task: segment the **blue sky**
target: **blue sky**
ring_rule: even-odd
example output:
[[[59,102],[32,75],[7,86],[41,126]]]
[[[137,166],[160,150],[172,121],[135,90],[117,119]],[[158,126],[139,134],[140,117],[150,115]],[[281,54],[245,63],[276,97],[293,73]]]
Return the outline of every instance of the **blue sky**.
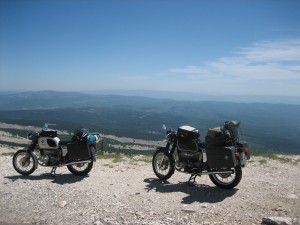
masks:
[[[128,90],[152,90],[177,91],[211,94],[238,94],[300,96],[300,1],[292,0],[226,0],[197,1],[193,0],[98,0],[48,0],[0,0],[0,91],[15,90],[41,90],[82,91],[111,89]]]

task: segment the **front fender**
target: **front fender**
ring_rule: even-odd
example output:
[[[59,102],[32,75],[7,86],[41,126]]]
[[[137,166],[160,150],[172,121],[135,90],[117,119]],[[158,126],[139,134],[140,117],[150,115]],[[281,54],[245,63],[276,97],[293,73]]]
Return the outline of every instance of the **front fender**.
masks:
[[[35,149],[37,145],[37,142],[32,142],[26,151],[27,151],[28,154],[32,155],[34,161],[35,169],[37,169],[39,163],[38,162],[38,158],[36,154],[35,153]]]
[[[162,147],[158,147],[157,146],[156,151],[163,151],[165,155],[172,155],[170,156],[175,157],[173,155],[175,151],[175,149],[173,146],[170,150],[170,148]]]
[[[156,151],[164,151],[165,154],[169,154],[169,152],[167,148],[165,147],[158,147],[157,146]]]
[[[38,158],[36,154],[34,153],[36,152],[29,152],[31,153],[28,153],[32,155],[33,159],[35,162],[34,161],[35,169],[37,169],[39,163],[38,162]]]

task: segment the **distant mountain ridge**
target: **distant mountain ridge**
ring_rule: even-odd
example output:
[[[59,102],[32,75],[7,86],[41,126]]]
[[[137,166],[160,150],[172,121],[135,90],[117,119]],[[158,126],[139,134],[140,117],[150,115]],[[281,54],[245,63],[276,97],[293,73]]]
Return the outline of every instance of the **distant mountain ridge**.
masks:
[[[85,93],[106,95],[114,94],[112,95],[133,96],[138,96],[154,98],[165,99],[179,100],[190,101],[224,101],[228,102],[249,103],[261,103],[284,104],[295,104],[300,105],[300,96],[284,96],[262,95],[250,95],[228,94],[216,94],[214,95],[210,94],[198,93],[174,91],[162,91],[140,90],[103,90],[101,91],[95,91],[85,92]]]
[[[35,109],[51,109],[58,108],[91,107],[95,107],[117,105],[126,103],[132,105],[137,104],[141,104],[148,101],[153,102],[160,102],[163,100],[153,98],[138,96],[125,96],[113,94],[102,95],[98,94],[88,94],[77,92],[68,92],[46,91],[32,91],[28,92],[24,92],[5,94],[0,95],[0,109],[3,110]]]
[[[137,96],[103,95],[95,95],[72,92],[63,92],[43,91],[41,92],[28,92],[11,94],[4,94],[0,95],[0,122],[4,122],[15,124],[40,126],[45,122],[57,124],[56,129],[72,131],[79,126],[84,126],[96,131],[100,131],[106,134],[142,139],[155,140],[160,140],[164,138],[164,134],[161,125],[166,124],[168,128],[176,129],[181,125],[190,125],[198,128],[201,134],[202,141],[206,134],[208,128],[221,125],[226,120],[238,120],[242,121],[242,126],[243,140],[248,141],[254,150],[258,151],[272,150],[286,152],[300,153],[300,105],[255,103],[243,103],[219,101],[189,101],[153,98]]]
[[[236,95],[220,96],[214,96],[197,94],[182,92],[146,91],[127,91],[117,90],[97,91],[88,93],[74,92],[61,92],[49,90],[45,91],[9,92],[11,93],[4,92],[0,92],[0,110],[27,109],[46,109],[66,107],[77,107],[98,106],[100,103],[105,105],[110,102],[113,97],[117,105],[120,98],[124,101],[135,101],[138,99],[142,100],[143,99],[154,101],[168,100],[177,101],[206,102],[210,101],[223,102],[250,103],[260,103],[285,104],[300,105],[300,97],[272,96],[240,96]]]

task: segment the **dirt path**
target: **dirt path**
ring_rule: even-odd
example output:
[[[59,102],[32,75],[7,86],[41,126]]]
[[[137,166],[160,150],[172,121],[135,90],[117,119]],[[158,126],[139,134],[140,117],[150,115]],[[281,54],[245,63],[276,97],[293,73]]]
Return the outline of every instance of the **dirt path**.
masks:
[[[61,224],[65,225],[72,224],[143,224],[147,225],[166,224],[260,224],[263,217],[274,216],[291,218],[295,220],[300,218],[300,184],[299,180],[300,175],[299,156],[294,156],[295,162],[284,163],[277,160],[272,160],[254,157],[243,171],[243,177],[241,182],[234,190],[223,190],[214,186],[207,176],[197,178],[195,186],[187,186],[188,174],[175,173],[165,184],[156,178],[149,163],[133,160],[128,158],[115,163],[111,160],[98,160],[88,177],[75,177],[64,167],[57,170],[58,176],[54,178],[49,175],[51,168],[40,167],[31,175],[26,177],[20,175],[13,169],[11,156],[3,156],[0,151],[0,194],[1,198],[0,205],[0,224]]]

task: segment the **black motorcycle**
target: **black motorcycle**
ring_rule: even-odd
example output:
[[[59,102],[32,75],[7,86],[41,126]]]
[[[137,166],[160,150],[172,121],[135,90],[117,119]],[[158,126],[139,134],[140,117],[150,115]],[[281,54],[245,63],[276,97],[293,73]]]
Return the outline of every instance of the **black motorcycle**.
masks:
[[[75,175],[82,176],[88,174],[91,170],[93,166],[93,162],[96,161],[97,143],[102,140],[100,133],[89,133],[88,129],[84,128],[80,128],[75,131],[71,141],[61,141],[57,136],[57,130],[48,129],[48,125],[46,123],[44,127],[40,132],[32,131],[28,133],[28,138],[31,142],[28,148],[17,151],[14,155],[12,162],[15,170],[22,175],[29,175],[35,171],[39,165],[47,167],[52,167],[51,175],[55,175],[55,171],[57,167],[66,166],[71,173]]]
[[[250,159],[250,151],[247,143],[239,140],[240,136],[239,127],[241,122],[231,121],[226,121],[223,125],[218,127],[209,129],[205,138],[205,142],[200,141],[200,134],[196,128],[189,126],[180,126],[177,131],[169,130],[166,133],[167,142],[166,147],[158,147],[153,155],[152,164],[154,172],[159,179],[163,180],[167,180],[174,174],[175,170],[185,173],[190,174],[189,185],[193,181],[194,183],[197,176],[208,175],[213,183],[220,188],[229,189],[233,188],[238,185],[242,177],[242,169],[246,164],[247,160]],[[166,129],[165,124],[162,128]]]

